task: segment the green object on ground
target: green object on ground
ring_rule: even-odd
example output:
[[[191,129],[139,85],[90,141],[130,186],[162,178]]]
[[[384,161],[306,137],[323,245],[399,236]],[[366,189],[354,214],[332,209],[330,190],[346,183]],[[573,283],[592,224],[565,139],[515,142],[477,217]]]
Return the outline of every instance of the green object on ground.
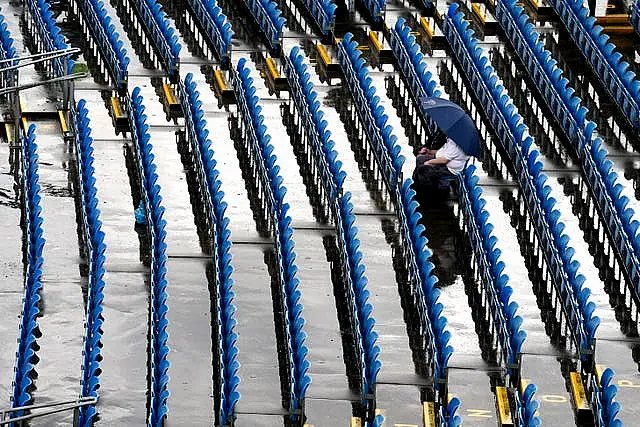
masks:
[[[89,71],[87,64],[83,63],[76,62],[73,66],[72,69],[72,74],[81,73],[88,73]]]

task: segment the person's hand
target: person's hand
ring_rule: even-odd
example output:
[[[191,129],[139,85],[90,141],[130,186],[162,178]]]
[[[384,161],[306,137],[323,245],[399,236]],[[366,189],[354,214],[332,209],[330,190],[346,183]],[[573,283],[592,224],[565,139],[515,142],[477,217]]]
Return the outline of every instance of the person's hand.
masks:
[[[429,150],[428,151],[427,147],[423,147],[419,150],[418,154],[422,155],[427,154]]]

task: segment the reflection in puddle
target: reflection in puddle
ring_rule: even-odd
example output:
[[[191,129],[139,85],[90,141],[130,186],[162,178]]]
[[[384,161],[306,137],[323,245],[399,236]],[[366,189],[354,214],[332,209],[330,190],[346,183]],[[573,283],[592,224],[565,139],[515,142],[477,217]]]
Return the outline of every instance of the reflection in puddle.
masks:
[[[428,246],[432,253],[431,261],[435,267],[435,273],[439,280],[440,286],[447,286],[452,284],[461,274],[460,261],[462,260],[461,245],[462,236],[460,231],[458,218],[453,208],[449,203],[436,201],[427,197],[418,198],[420,212],[422,216],[420,222],[425,228],[424,236],[428,238]]]

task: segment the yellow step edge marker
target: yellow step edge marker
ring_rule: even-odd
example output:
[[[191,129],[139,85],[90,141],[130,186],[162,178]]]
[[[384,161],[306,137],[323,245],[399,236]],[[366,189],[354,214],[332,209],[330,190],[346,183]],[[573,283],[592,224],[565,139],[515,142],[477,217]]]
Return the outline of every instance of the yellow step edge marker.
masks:
[[[163,83],[163,92],[167,102],[169,105],[176,104],[177,104],[177,101],[172,87],[167,83]]]
[[[478,18],[481,22],[483,24],[487,23],[486,22],[486,16],[484,12],[481,8],[479,3],[472,3],[472,8],[473,12]]]
[[[606,369],[606,366],[601,364],[596,364],[595,369],[596,378],[598,386],[602,385],[601,384],[601,379],[602,375]]]
[[[183,116],[182,107],[175,94],[173,87],[166,82],[162,84],[162,89],[164,97],[162,100],[163,108],[167,115],[167,119],[181,117]]]
[[[361,418],[352,416],[350,422],[350,427],[363,427],[363,426]]]
[[[219,102],[219,105],[227,105],[236,103],[235,94],[233,90],[228,86],[223,73],[221,70],[215,70],[214,75],[214,80],[212,88]]]
[[[321,44],[317,44],[317,50],[320,57],[322,61],[325,66],[330,64],[331,62],[327,51],[325,46]]]
[[[26,117],[22,117],[21,120],[24,133],[27,134],[28,132],[29,125]]]
[[[572,398],[575,408],[576,412],[588,411],[590,414],[590,405],[588,400],[586,394],[580,373],[576,372],[570,372],[570,389]]]
[[[215,70],[214,74],[215,78],[216,86],[220,89],[218,90],[223,91],[227,90],[227,86],[222,72],[221,70]]]
[[[28,124],[27,119],[25,116],[25,106],[24,101],[21,94],[20,94],[19,99],[19,103],[21,122],[24,133],[27,134],[29,125]]]
[[[278,71],[274,61],[273,58],[269,57],[267,58],[266,59],[266,67],[269,73],[274,80],[280,77],[280,75],[279,71]]]
[[[122,118],[123,117],[123,113],[118,98],[114,97],[111,97],[111,106],[113,114],[116,119]]]
[[[5,130],[7,142],[9,144],[11,144],[15,141],[13,140],[14,134],[14,126],[10,123],[5,123]]]
[[[423,421],[424,427],[436,427],[435,414],[435,402],[423,402]]]
[[[426,17],[421,17],[420,20],[420,24],[422,28],[426,34],[429,39],[432,39],[434,36],[434,32],[429,22]]]
[[[63,134],[67,134],[69,130],[68,129],[67,121],[65,112],[62,110],[58,110],[58,116],[61,128],[61,130]]]
[[[112,119],[112,123],[114,127],[117,135],[119,132],[126,133],[129,129],[129,124],[128,117],[125,111],[121,107],[119,99],[116,97],[111,97],[110,102],[110,108]]]
[[[289,87],[287,79],[281,75],[276,64],[276,63],[272,57],[266,57],[265,63],[267,83],[271,90],[278,92],[281,91],[287,91]]]
[[[374,49],[378,52],[382,51],[383,50],[383,46],[378,37],[376,32],[374,31],[370,31],[369,34],[369,38]]]
[[[514,425],[511,412],[508,395],[506,387],[502,386],[496,386],[496,390],[495,394],[496,398],[496,406],[498,418],[499,425],[503,427],[512,426]]]

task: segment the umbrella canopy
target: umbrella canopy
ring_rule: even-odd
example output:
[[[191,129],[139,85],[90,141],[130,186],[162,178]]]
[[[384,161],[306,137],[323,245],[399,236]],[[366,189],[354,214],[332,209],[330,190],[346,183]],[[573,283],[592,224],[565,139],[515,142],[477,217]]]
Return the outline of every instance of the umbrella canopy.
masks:
[[[470,156],[479,157],[480,153],[479,135],[474,122],[464,110],[458,105],[448,100],[434,97],[423,97],[421,100],[421,106],[424,113],[433,119],[440,129],[460,147],[460,149]]]

